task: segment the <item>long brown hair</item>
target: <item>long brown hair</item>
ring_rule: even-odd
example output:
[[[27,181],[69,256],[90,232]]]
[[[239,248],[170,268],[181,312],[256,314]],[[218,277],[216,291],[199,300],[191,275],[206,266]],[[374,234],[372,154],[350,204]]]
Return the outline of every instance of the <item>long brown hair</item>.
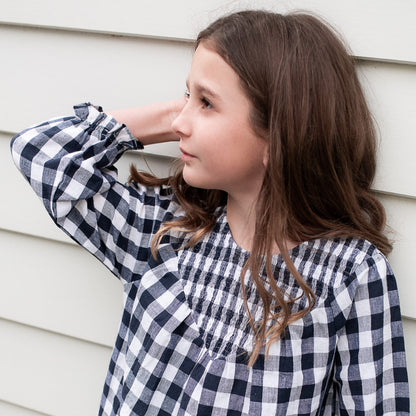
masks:
[[[308,14],[298,13],[284,15],[263,11],[244,11],[220,18],[199,34],[195,47],[202,43],[220,55],[238,74],[241,85],[252,105],[250,121],[254,130],[268,142],[268,163],[257,206],[256,230],[250,255],[241,277],[249,270],[263,305],[263,320],[255,323],[246,302],[249,321],[254,333],[255,345],[249,361],[252,366],[265,344],[267,353],[272,343],[282,337],[288,324],[303,316],[313,308],[315,300],[314,294],[293,265],[285,241],[300,242],[319,238],[354,237],[367,239],[387,254],[392,248],[383,232],[385,225],[385,213],[381,204],[374,196],[370,188],[375,174],[376,161],[376,137],[372,118],[356,73],[354,59],[333,29],[319,19]],[[226,194],[221,191],[192,188],[184,182],[181,171],[167,179],[158,179],[138,173],[133,167],[131,174],[134,180],[150,185],[170,185],[186,213],[185,217],[163,225],[156,237],[155,248],[161,236],[171,228],[178,228],[192,233],[191,246],[213,229],[216,219],[215,210],[226,202]],[[289,270],[303,291],[308,306],[301,311],[291,312],[294,301],[279,289],[273,274],[271,259],[276,243]],[[265,263],[266,279],[259,272]]]

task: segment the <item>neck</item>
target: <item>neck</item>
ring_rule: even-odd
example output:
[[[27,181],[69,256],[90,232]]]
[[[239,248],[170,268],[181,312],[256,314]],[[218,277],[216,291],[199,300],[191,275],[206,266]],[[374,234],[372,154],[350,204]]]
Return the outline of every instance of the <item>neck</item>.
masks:
[[[255,232],[256,220],[256,203],[258,198],[250,199],[251,198],[236,199],[229,195],[228,194],[227,205],[227,220],[234,240],[243,250],[251,251]],[[288,250],[292,249],[301,243],[289,240],[285,240],[285,243]],[[279,254],[280,252],[278,246],[274,242],[272,249],[272,254]]]
[[[228,194],[227,207],[227,218],[234,241],[241,247],[247,251],[251,251],[251,249],[255,231],[256,217],[256,200],[248,198],[237,199]]]

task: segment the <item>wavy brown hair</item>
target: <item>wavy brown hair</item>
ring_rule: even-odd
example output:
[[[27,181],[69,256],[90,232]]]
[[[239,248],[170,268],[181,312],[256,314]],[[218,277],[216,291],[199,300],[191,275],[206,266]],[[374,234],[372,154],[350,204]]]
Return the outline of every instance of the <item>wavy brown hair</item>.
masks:
[[[285,241],[299,242],[321,238],[365,238],[387,254],[392,248],[384,233],[385,221],[384,209],[371,190],[376,166],[376,137],[372,118],[356,73],[355,60],[333,29],[316,17],[301,12],[284,15],[263,11],[244,11],[220,18],[199,34],[195,46],[202,44],[219,54],[238,74],[242,88],[252,104],[250,120],[253,129],[268,142],[268,162],[256,209],[256,228],[250,256],[241,275],[242,282],[248,269],[260,297],[263,308],[263,320],[255,322],[244,297],[250,324],[254,333],[255,345],[248,364],[253,364],[264,346],[267,354],[272,343],[282,337],[288,324],[308,313],[314,307],[315,295],[296,269],[290,257]],[[192,233],[191,245],[211,231],[217,219],[215,214],[218,207],[225,204],[227,195],[222,191],[193,188],[185,183],[181,169],[170,178],[160,179],[139,173],[133,168],[130,174],[134,180],[149,185],[169,185],[187,214],[183,218],[164,224],[156,236],[155,247],[163,234],[174,228]],[[273,249],[276,245],[307,300],[307,306],[302,310],[294,312],[292,307],[296,299],[288,299],[275,280],[271,263]],[[260,272],[265,263],[266,277]]]

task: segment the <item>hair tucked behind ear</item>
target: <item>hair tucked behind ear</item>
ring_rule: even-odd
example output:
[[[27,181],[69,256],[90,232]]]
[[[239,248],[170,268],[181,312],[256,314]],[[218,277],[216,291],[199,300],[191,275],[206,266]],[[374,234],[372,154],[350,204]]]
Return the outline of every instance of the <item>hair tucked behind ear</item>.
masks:
[[[267,353],[272,343],[282,337],[288,324],[306,314],[314,306],[314,295],[291,261],[285,242],[290,241],[300,242],[318,238],[355,237],[367,239],[387,254],[392,248],[384,233],[385,215],[383,208],[370,189],[375,173],[376,138],[371,115],[355,71],[355,62],[332,29],[318,19],[306,14],[291,14],[284,16],[263,11],[245,11],[221,18],[200,33],[195,47],[202,43],[219,54],[238,74],[243,89],[252,104],[251,123],[255,131],[267,140],[269,157],[264,180],[257,205],[256,230],[251,254],[241,277],[248,269],[262,301],[264,310],[262,322],[254,322],[246,302],[246,307],[256,343],[248,365],[254,363],[265,344]],[[225,202],[225,195],[216,191],[203,191],[187,186],[180,173],[168,181],[187,213],[184,219],[165,224],[158,237],[174,226],[194,233],[194,242],[212,229],[215,222],[215,207]],[[287,299],[276,283],[271,264],[273,248],[276,243],[289,270],[303,291],[308,307],[293,314],[292,309],[295,299]],[[266,283],[259,274],[265,260],[267,279]],[[142,180],[134,170],[131,175],[137,180]]]

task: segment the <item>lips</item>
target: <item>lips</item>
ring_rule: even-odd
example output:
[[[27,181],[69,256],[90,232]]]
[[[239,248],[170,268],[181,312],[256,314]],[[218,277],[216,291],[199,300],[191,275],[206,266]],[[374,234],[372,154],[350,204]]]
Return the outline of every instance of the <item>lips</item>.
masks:
[[[182,155],[181,157],[182,161],[186,162],[196,157],[191,154],[187,153],[184,149],[180,147],[180,152],[181,150]]]

